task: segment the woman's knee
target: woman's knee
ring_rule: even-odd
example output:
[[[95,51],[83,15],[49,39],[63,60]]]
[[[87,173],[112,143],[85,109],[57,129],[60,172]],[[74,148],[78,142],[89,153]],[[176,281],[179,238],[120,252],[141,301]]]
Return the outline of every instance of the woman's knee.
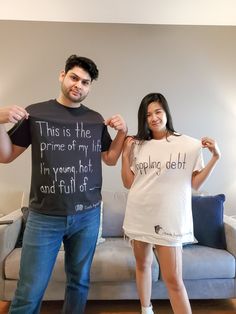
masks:
[[[177,291],[181,291],[184,287],[184,285],[182,277],[175,274],[170,274],[164,278],[163,279],[168,289],[174,290]]]
[[[146,271],[144,270],[150,269],[152,264],[153,258],[153,253],[151,245],[149,244],[144,243],[136,241],[135,243],[134,241],[134,254],[136,262],[136,268],[139,270]]]
[[[152,258],[148,257],[144,258],[145,257],[139,257],[137,258],[136,256],[136,268],[141,271],[145,271],[151,269],[152,263]]]

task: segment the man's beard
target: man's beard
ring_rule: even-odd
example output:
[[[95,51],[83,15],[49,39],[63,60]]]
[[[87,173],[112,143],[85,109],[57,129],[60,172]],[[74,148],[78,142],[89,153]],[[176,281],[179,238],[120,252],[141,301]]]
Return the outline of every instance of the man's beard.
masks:
[[[81,102],[86,98],[87,94],[86,95],[78,96],[71,96],[70,91],[68,91],[62,84],[61,89],[61,90],[65,98],[66,98],[72,102],[75,103],[79,103]]]

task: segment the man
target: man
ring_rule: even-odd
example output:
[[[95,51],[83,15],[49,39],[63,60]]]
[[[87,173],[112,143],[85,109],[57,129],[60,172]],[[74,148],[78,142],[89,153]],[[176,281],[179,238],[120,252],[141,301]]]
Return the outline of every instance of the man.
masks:
[[[0,162],[9,163],[15,159],[31,145],[32,149],[32,174],[29,206],[30,210],[24,235],[20,269],[20,277],[14,298],[10,308],[10,313],[24,314],[39,313],[42,299],[53,269],[58,252],[63,240],[65,252],[65,269],[67,278],[63,313],[70,314],[80,314],[84,313],[89,287],[89,273],[96,245],[100,219],[101,188],[102,182],[101,159],[108,165],[115,165],[120,155],[127,132],[127,127],[121,115],[116,115],[105,121],[100,114],[88,108],[81,103],[87,96],[90,90],[92,81],[98,77],[98,70],[94,62],[88,58],[71,55],[66,62],[65,70],[60,73],[59,80],[61,84],[61,90],[58,98],[29,106],[25,109],[18,106],[14,106],[0,109]],[[113,142],[107,130],[107,125],[117,130],[117,134]],[[3,125],[9,122],[16,123],[14,127],[7,133]]]

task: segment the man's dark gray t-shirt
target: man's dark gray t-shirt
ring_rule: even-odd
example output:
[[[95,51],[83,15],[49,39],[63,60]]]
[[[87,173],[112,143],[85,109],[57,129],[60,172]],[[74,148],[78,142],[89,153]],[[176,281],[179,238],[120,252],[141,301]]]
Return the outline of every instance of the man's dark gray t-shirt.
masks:
[[[32,174],[29,206],[31,210],[44,214],[51,215],[72,215],[84,210],[87,210],[98,206],[101,200],[102,173],[101,158],[101,152],[108,150],[112,141],[105,125],[103,117],[98,113],[82,105],[77,108],[72,108],[61,105],[55,99],[44,102],[31,105],[26,108],[29,114],[29,119],[25,119],[17,124],[8,132],[13,144],[24,147],[32,146]]]

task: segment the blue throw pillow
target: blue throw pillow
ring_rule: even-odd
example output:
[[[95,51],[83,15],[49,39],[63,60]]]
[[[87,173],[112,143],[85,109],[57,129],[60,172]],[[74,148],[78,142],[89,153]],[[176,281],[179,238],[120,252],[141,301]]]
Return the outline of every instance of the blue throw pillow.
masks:
[[[226,242],[225,235],[223,218],[224,212],[224,207],[225,195],[223,194],[212,196],[192,196],[192,211],[193,215],[194,237],[198,240],[198,244],[215,248],[222,249],[226,249]]]

